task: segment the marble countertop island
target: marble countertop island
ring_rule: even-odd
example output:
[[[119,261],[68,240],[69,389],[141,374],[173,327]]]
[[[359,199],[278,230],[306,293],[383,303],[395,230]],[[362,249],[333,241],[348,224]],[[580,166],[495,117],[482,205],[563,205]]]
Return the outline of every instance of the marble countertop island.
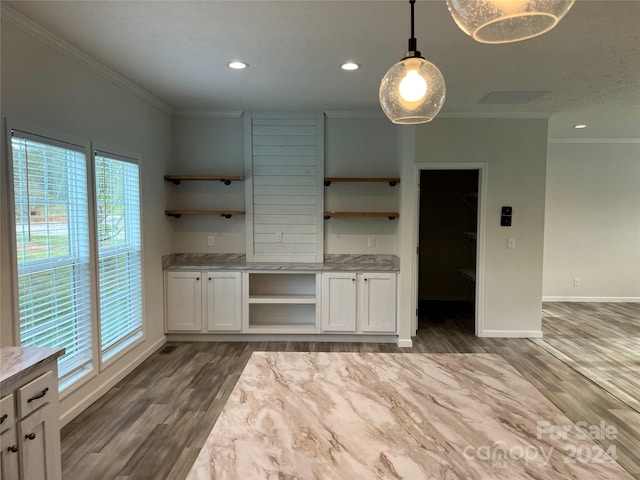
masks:
[[[399,268],[399,258],[394,255],[349,255],[343,254],[325,255],[323,263],[290,263],[247,262],[245,254],[216,254],[184,253],[168,255],[163,257],[163,269],[172,271],[179,270],[232,270],[273,271],[307,271],[311,272],[334,271],[379,272],[397,272]]]
[[[486,354],[406,354],[255,352],[249,361],[188,476],[189,480],[230,479],[241,480],[264,479],[368,479],[510,479],[632,479],[622,468],[514,369],[499,356]],[[575,451],[585,453],[579,459]]]
[[[36,368],[46,362],[56,359],[64,354],[65,348],[23,347],[8,346],[6,347],[0,347],[0,390],[4,390],[8,384],[21,378],[27,375]]]

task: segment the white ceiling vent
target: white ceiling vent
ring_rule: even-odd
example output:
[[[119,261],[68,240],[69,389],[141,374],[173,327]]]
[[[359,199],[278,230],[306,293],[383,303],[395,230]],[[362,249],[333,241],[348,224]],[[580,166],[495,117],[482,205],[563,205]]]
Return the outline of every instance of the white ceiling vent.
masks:
[[[478,102],[479,104],[502,105],[518,105],[527,104],[542,97],[549,92],[547,91],[492,91]]]

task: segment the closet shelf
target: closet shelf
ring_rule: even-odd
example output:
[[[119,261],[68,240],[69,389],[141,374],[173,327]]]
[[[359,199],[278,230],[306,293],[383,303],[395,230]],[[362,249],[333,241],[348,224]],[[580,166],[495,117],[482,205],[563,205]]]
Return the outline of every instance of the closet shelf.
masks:
[[[179,218],[183,215],[219,215],[225,218],[230,218],[234,215],[244,215],[245,211],[218,210],[165,210],[165,215],[174,217]]]
[[[332,217],[386,217],[391,220],[393,220],[399,217],[399,212],[344,212],[328,211],[324,211],[324,219],[326,220]]]
[[[241,176],[226,176],[204,175],[165,175],[164,178],[165,181],[170,181],[177,185],[178,185],[183,181],[219,181],[227,185],[231,184],[232,181],[243,181],[245,177]]]
[[[332,182],[382,182],[387,183],[391,186],[395,186],[400,182],[400,178],[396,177],[379,177],[375,178],[367,177],[326,177],[324,180],[324,186],[330,186]]]

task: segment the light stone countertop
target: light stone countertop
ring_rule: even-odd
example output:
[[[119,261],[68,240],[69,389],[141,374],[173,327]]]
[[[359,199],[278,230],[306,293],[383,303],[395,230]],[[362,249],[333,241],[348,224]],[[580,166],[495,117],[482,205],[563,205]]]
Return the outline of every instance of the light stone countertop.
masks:
[[[238,480],[271,479],[405,479],[409,480],[466,478],[481,479],[633,479],[629,474],[500,356],[489,354],[418,354],[257,352],[252,355],[188,475],[187,480],[233,479]]]
[[[54,360],[66,353],[64,348],[24,347],[6,346],[8,347],[0,347],[0,390],[3,390],[10,383],[26,376],[33,370],[44,363]]]
[[[299,271],[318,272],[329,271],[380,272],[399,272],[399,258],[394,255],[344,255],[338,254],[325,256],[324,263],[266,263],[246,262],[245,254],[213,254],[185,253],[168,255],[163,257],[163,269],[170,271],[183,270],[201,270],[214,271],[218,270],[277,271]]]

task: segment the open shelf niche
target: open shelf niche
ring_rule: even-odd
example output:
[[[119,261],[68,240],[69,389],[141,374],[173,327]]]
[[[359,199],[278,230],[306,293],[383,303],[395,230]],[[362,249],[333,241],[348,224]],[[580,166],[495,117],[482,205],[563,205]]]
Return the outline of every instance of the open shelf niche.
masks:
[[[245,277],[245,285],[244,290],[247,294],[247,305],[246,331],[253,333],[318,333],[318,309],[319,275],[314,272],[249,272]]]

